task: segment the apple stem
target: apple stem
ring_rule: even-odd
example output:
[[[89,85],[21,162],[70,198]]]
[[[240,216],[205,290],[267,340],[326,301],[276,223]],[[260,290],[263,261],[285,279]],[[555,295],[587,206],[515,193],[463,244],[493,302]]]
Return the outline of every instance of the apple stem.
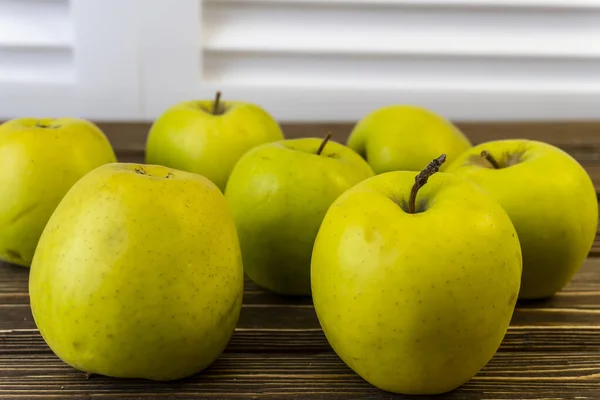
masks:
[[[85,375],[85,379],[88,380],[92,377],[93,377],[94,374],[90,372],[86,372]]]
[[[220,114],[219,110],[221,94],[222,94],[221,91],[217,91],[215,96],[215,100],[213,105],[213,109],[212,113],[215,115],[216,115]]]
[[[321,154],[329,140],[330,140],[332,136],[331,132],[328,132],[317,150],[316,154],[319,155]]]
[[[429,177],[438,172],[440,168],[446,159],[446,154],[442,154],[442,155],[430,162],[415,178],[415,182],[411,190],[409,201],[409,213],[413,214],[416,213],[415,205],[417,193],[421,187],[425,185],[428,181]]]
[[[499,163],[497,161],[489,152],[484,150],[484,151],[481,152],[481,157],[486,159],[495,169],[500,169],[501,167]]]

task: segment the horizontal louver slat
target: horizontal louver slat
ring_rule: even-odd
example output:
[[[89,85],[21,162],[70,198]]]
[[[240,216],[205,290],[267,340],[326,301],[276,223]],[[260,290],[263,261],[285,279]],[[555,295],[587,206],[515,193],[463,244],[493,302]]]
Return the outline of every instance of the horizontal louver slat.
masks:
[[[205,7],[203,26],[203,49],[212,52],[271,52],[321,54],[437,54],[447,55],[521,57],[600,57],[600,44],[591,32],[600,33],[600,14],[584,10],[523,12],[518,10],[499,10],[392,6],[382,7],[331,5],[319,8],[309,4],[232,4],[210,3]]]
[[[31,83],[44,82],[55,83],[74,82],[76,75],[73,54],[73,29],[69,14],[69,0],[0,0],[0,82],[18,82]]]
[[[218,3],[223,4],[227,3],[244,4],[252,3],[295,4],[307,4],[328,6],[332,4],[336,5],[341,4],[377,6],[380,5],[404,5],[433,6],[471,7],[504,8],[520,8],[541,9],[558,8],[563,9],[600,8],[600,3],[596,0],[203,0],[207,3]]]
[[[392,2],[387,6],[371,7],[365,2],[358,4],[338,2],[298,2],[290,3],[270,1],[262,2],[238,1],[234,2],[208,2],[205,6],[202,26],[203,78],[209,82],[219,83],[298,86],[314,85],[336,87],[417,87],[430,89],[460,87],[486,90],[499,87],[529,90],[561,89],[586,90],[600,87],[600,13],[582,9],[525,11],[512,8],[504,9],[416,6],[406,6],[403,1]]]

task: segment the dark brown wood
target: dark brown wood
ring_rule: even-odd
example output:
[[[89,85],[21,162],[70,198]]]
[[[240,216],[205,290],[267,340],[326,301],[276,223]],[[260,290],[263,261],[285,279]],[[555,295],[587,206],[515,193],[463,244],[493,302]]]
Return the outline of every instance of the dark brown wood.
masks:
[[[168,394],[188,398],[195,396],[226,398],[283,398],[298,399],[332,397],[342,398],[405,399],[410,397],[392,395],[376,389],[356,375],[334,353],[255,354],[226,352],[210,367],[202,373],[178,382],[162,383],[139,380],[117,380],[100,376],[85,379],[84,373],[71,369],[51,354],[14,354],[0,357],[3,375],[1,379],[0,398],[11,396],[26,399],[42,396],[55,398],[71,398],[89,395],[96,397],[136,396],[156,399]],[[564,351],[557,352],[500,352],[476,377],[459,389],[442,397],[446,399],[502,399],[506,398],[551,399],[597,398],[600,369],[600,354]]]
[[[595,151],[600,147],[600,120],[584,122],[459,122],[455,124],[467,135],[474,144],[495,140],[518,138],[544,141],[563,148],[577,156],[599,154]],[[99,127],[106,133],[116,150],[120,153],[124,151],[133,152],[144,150],[147,134],[151,126],[150,122],[135,122],[131,123],[117,122],[98,122]],[[344,123],[295,123],[287,122],[281,124],[285,137],[290,138],[309,137],[322,138],[327,132],[331,132],[335,141],[345,142],[355,123],[350,122]]]
[[[40,336],[31,317],[27,292],[28,269],[0,263],[0,398],[54,398],[71,399],[90,396],[99,397],[142,399],[177,398],[287,398],[291,399],[332,398],[406,399],[415,397],[395,396],[372,387],[351,371],[332,351],[320,328],[309,298],[286,298],[264,291],[250,281],[246,281],[243,311],[238,328],[223,355],[206,371],[179,382],[161,383],[138,380],[120,380],[97,376],[86,381],[84,374],[66,365],[55,356]],[[475,378],[459,389],[440,398],[447,399],[574,399],[594,399],[600,397],[600,259],[590,258],[566,289],[549,300],[519,303],[511,326],[498,352],[492,360]]]
[[[320,327],[310,298],[288,298],[269,293],[246,280],[244,303],[238,327],[224,354],[207,370],[183,381],[163,383],[133,379],[122,380],[99,376],[86,379],[84,373],[73,369],[57,358],[47,346],[36,329],[29,306],[27,268],[0,263],[0,399],[78,399],[82,398],[171,399],[209,398],[214,399],[292,399],[296,400],[329,398],[360,399],[421,399],[425,397],[396,396],[374,388],[351,371],[331,349]],[[455,391],[437,398],[446,399],[600,399],[600,257],[600,232],[588,258],[569,286],[549,300],[519,302],[506,336],[498,352],[487,366],[469,382]],[[547,141],[566,150],[582,163],[600,189],[600,122],[584,123],[480,123],[458,124],[475,143],[491,140],[520,137]],[[126,162],[144,162],[143,151],[149,124],[100,123],[118,152],[119,160]],[[331,130],[335,140],[344,141],[353,124],[283,124],[286,137],[320,137]]]
[[[515,311],[512,322],[513,326],[541,325],[554,326],[568,325],[577,326],[588,326],[596,323],[600,324],[600,258],[589,258],[567,288],[553,297],[546,300],[521,302]],[[279,296],[261,289],[248,279],[245,283],[245,291],[241,315],[238,326],[243,329],[318,329],[320,326],[310,298],[291,298]],[[0,264],[0,329],[34,329],[35,325],[29,306],[29,298],[27,294],[27,282],[28,270],[22,267],[4,264]]]
[[[543,141],[557,146],[568,152],[584,166],[590,175],[598,191],[600,191],[600,121],[588,122],[523,122],[519,123],[507,122],[457,122],[457,126],[467,135],[474,144],[495,140],[522,138]],[[147,136],[151,123],[97,123],[106,134],[119,155],[119,160],[123,162],[144,162],[144,150]],[[282,127],[286,138],[312,137],[321,138],[328,132],[332,132],[333,136],[332,140],[344,143],[353,127],[354,123],[323,123],[319,124],[309,123],[283,123]]]
[[[598,149],[600,145],[600,120],[595,121],[547,122],[541,121],[535,122],[467,122],[455,121],[456,125],[467,135],[474,144],[495,140],[521,138],[544,141],[562,148],[581,159],[587,159],[591,158],[598,162]],[[151,127],[151,122],[95,122],[105,132],[116,151],[121,155],[131,153],[138,154],[144,150],[148,133]],[[321,138],[328,132],[332,132],[332,139],[344,143],[354,126],[354,122],[338,123],[302,123],[286,122],[281,124],[282,129],[286,138],[312,137]]]
[[[575,352],[600,352],[600,326],[570,326],[510,326],[506,336],[498,352],[507,352],[524,351],[531,352],[562,352],[566,351]],[[238,328],[232,338],[225,352],[230,353],[275,354],[310,353],[325,353],[332,351],[321,329],[294,329],[290,328],[284,329]],[[43,354],[52,355],[51,351],[44,342],[37,329],[0,330],[0,356],[10,354],[32,355]]]

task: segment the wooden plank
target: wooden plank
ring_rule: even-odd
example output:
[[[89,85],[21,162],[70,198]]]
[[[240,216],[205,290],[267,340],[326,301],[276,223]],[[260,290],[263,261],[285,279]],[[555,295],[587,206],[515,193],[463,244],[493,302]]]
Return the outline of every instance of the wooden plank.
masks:
[[[267,305],[263,306],[251,305],[244,305],[237,325],[241,328],[266,329],[316,329],[320,327],[317,317],[312,306],[287,306]],[[517,307],[510,324],[516,326],[534,325],[539,326],[561,326],[565,325],[580,326],[591,326],[597,324],[600,319],[600,310],[582,310],[571,308],[554,309],[550,308],[525,308]],[[0,307],[0,330],[9,329],[32,329],[36,327],[28,305],[21,304],[19,305],[9,305]]]
[[[589,258],[567,288],[550,299],[535,301],[520,302],[511,321],[513,325],[582,325],[600,324],[600,259]],[[310,298],[288,298],[276,295],[260,288],[247,279],[242,310],[238,326],[242,328],[269,329],[291,328],[296,329],[316,329],[320,326],[312,305]],[[36,327],[29,306],[29,298],[27,294],[27,283],[28,269],[12,265],[0,264],[0,329],[31,329]]]
[[[457,122],[458,127],[476,144],[493,140],[523,138],[542,141],[558,146],[572,155],[586,168],[596,186],[596,190],[600,192],[600,121],[591,121],[587,122],[485,122],[465,123]],[[109,123],[105,122],[98,125],[104,130],[117,152],[119,161],[144,163],[144,151],[147,136],[151,123]],[[286,138],[313,137],[323,137],[326,132],[333,132],[333,140],[345,143],[347,138],[353,127],[353,123],[316,124],[304,123],[283,123],[282,127]],[[594,251],[598,251],[600,246],[595,246]]]
[[[595,352],[600,353],[600,324],[593,326],[557,326],[551,327],[529,326],[511,326],[508,331],[500,348],[500,352],[520,351],[537,352]],[[269,329],[237,328],[225,352],[232,353],[320,353],[332,351],[321,328],[307,329]],[[29,355],[34,358],[41,354],[52,354],[37,329],[15,329],[0,331],[0,355]]]
[[[477,122],[470,122],[454,121],[458,128],[462,130],[470,139],[475,144],[493,140],[516,138],[525,138],[544,141],[560,147],[590,149],[600,147],[600,120],[594,121],[575,121],[553,122],[540,121],[522,122],[499,121]],[[115,149],[119,152],[138,152],[144,150],[147,136],[152,124],[151,122],[117,122],[94,122],[105,132]],[[336,123],[306,123],[284,122],[280,124],[286,138],[311,137],[322,137],[328,132],[332,132],[334,140],[345,141],[356,122]]]
[[[369,385],[347,368],[331,350],[320,330],[266,330],[238,329],[226,351],[207,371],[179,382],[159,383],[140,380],[119,380],[97,376],[87,381],[83,374],[69,367],[55,357],[36,330],[0,332],[0,398],[75,398],[93,393],[98,397],[136,396],[153,399],[165,395],[187,398],[198,396],[229,398],[243,397],[304,399],[340,396],[379,399],[404,398],[379,391]],[[499,351],[488,365],[467,385],[444,397],[448,399],[488,399],[514,398],[514,393],[519,393],[519,398],[540,399],[549,397],[553,399],[594,398],[600,384],[600,326],[587,328],[566,326],[553,328],[525,327],[511,327]]]
[[[172,399],[211,398],[300,399],[319,398],[394,399],[420,399],[424,397],[396,396],[375,389],[347,368],[332,351],[319,325],[310,298],[285,298],[268,292],[247,281],[244,296],[244,303],[238,327],[224,354],[207,371],[179,382],[162,383],[139,380],[119,380],[96,376],[89,380],[56,358],[39,335],[31,315],[27,290],[28,269],[0,263],[0,399],[80,398],[95,397],[141,399],[158,399],[168,395]],[[590,257],[566,289],[547,300],[519,303],[508,332],[499,351],[486,368],[465,386],[443,397],[447,399],[600,399],[600,259]],[[584,123],[476,123],[459,125],[475,143],[496,139],[520,137],[546,141],[565,149],[585,166],[600,189],[600,122]],[[143,162],[143,149],[149,124],[118,124],[100,124],[118,150],[120,162]],[[286,137],[319,136],[330,130],[339,141],[344,141],[353,124],[284,124]],[[600,232],[590,255],[600,255]]]
[[[488,141],[504,139],[521,138],[544,141],[563,148],[580,149],[586,152],[600,147],[600,120],[596,121],[582,121],[548,122],[539,121],[529,122],[502,122],[498,121],[484,122],[466,122],[456,121],[456,125],[476,144]],[[143,151],[151,124],[147,122],[98,122],[99,127],[106,133],[117,151]],[[345,142],[354,126],[355,122],[339,123],[303,123],[285,122],[280,125],[286,138],[311,137],[322,137],[328,132],[332,132],[334,140]]]
[[[542,141],[558,146],[571,154],[588,168],[595,182],[600,182],[600,121],[574,122],[459,122],[456,125],[476,144],[493,140],[523,138]],[[150,122],[98,122],[99,127],[105,132],[119,156],[120,161],[129,162],[143,162],[147,135],[151,126]],[[286,138],[313,137],[322,137],[328,132],[333,132],[333,139],[344,144],[355,123],[281,123]]]
[[[279,307],[271,305],[263,307],[250,306],[243,306],[238,325],[243,328],[266,329],[316,329],[320,326],[312,306],[304,307],[283,306]],[[528,325],[547,326],[560,326],[564,325],[583,326],[589,326],[597,323],[600,319],[600,310],[583,311],[567,308],[553,310],[549,308],[525,309],[517,307],[510,324],[514,326]],[[28,305],[0,306],[0,329],[31,329],[36,327]]]
[[[385,399],[407,399],[377,390],[352,372],[334,353],[287,353],[253,354],[228,352],[223,354],[215,363],[204,372],[178,382],[166,383],[153,382],[136,379],[120,380],[99,376],[86,380],[84,374],[69,367],[51,354],[20,354],[0,355],[0,398],[17,397],[22,400],[42,396],[56,398],[75,398],[92,394],[96,397],[136,396],[153,399],[163,395],[186,397],[199,396],[223,398],[281,398],[298,399],[327,397]],[[507,352],[499,352],[478,375],[464,386],[444,397],[444,399],[499,399],[510,398],[535,399],[550,398],[554,399],[593,398],[600,394],[600,353],[566,352],[553,353],[541,352]]]
[[[600,192],[600,122],[574,123],[471,123],[458,124],[469,136],[474,144],[494,140],[517,138],[524,138],[544,141],[558,146],[572,155],[583,165],[594,183],[597,192]],[[145,163],[144,152],[147,133],[151,125],[147,123],[100,123],[116,150],[119,162],[138,163]],[[352,124],[283,124],[287,138],[309,137],[322,137],[324,132],[330,131],[334,133],[333,139],[344,143],[353,126]],[[600,255],[600,241],[596,241],[592,250],[592,255]]]

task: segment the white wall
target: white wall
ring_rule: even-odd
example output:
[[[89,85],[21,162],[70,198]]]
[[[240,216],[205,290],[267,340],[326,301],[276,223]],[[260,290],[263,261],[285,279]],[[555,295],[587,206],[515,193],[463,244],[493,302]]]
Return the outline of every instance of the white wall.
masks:
[[[465,120],[600,119],[600,0],[175,0],[0,0],[0,119],[21,115],[75,115],[97,119],[153,119],[172,103],[191,98],[211,97],[216,90],[223,90],[225,98],[249,100],[261,104],[281,120],[332,121],[356,120],[376,107],[392,103],[416,103],[433,109],[451,118]]]

